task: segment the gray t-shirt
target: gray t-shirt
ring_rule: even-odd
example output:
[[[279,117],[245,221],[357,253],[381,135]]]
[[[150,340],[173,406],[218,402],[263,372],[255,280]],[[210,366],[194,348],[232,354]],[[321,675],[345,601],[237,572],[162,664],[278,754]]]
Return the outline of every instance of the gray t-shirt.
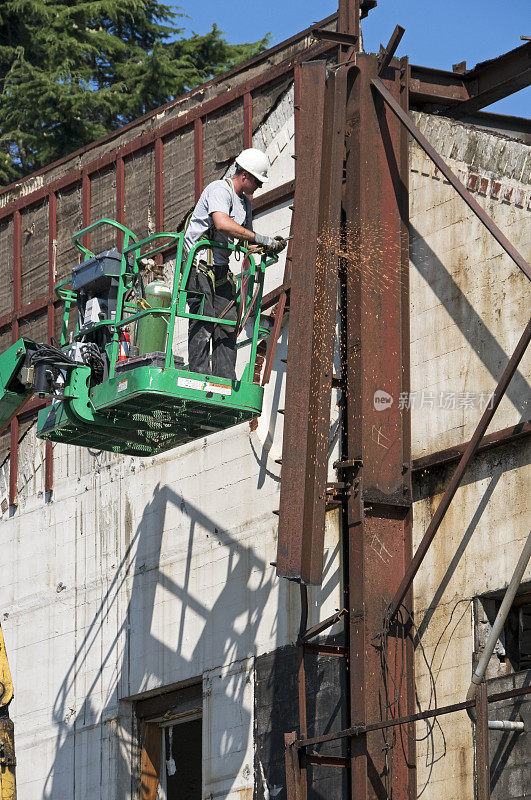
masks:
[[[222,180],[216,180],[209,184],[202,193],[193,211],[184,240],[184,246],[187,253],[195,243],[206,236],[209,228],[213,226],[212,212],[223,212],[230,216],[235,222],[252,231],[252,218],[251,203],[245,195],[241,198],[235,193],[232,181]],[[214,264],[219,267],[228,267],[229,251],[214,247]],[[217,230],[213,240],[224,243],[233,243],[233,238]],[[201,260],[201,250],[197,256]]]

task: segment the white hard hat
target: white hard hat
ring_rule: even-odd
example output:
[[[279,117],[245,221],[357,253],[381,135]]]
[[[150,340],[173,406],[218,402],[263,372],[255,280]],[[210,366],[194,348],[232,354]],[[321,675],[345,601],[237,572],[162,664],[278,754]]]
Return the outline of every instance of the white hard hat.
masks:
[[[236,159],[236,164],[249,173],[262,183],[268,182],[268,176],[267,175],[270,164],[268,158],[265,153],[255,148],[249,148],[243,150]]]

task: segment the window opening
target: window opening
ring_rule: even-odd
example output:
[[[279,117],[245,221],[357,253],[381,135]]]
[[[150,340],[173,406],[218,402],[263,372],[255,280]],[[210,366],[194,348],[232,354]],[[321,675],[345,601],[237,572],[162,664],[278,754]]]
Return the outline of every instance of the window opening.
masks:
[[[486,674],[487,679],[531,669],[531,586],[527,583],[516,596],[507,617],[502,634],[498,641]],[[476,656],[480,655],[503,599],[504,592],[478,598],[476,609]]]

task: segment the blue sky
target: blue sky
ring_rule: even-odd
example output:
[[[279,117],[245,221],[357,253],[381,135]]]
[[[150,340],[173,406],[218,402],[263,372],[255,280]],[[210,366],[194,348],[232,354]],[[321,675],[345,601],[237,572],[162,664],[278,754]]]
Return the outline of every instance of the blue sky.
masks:
[[[455,0],[380,0],[378,5],[363,22],[365,49],[372,52],[378,51],[380,42],[387,42],[396,24],[400,24],[407,29],[396,55],[408,55],[412,63],[451,70],[453,64],[466,60],[468,68],[523,44],[520,35],[531,35],[531,1],[526,0]],[[234,0],[224,3],[214,0],[197,1],[183,0],[178,5],[191,19],[182,19],[179,24],[188,32],[205,33],[215,21],[224,32],[228,41],[233,43],[258,39],[270,31],[272,35],[271,44],[277,44],[337,10],[337,0]],[[531,86],[525,90],[492,106],[489,110],[519,116],[531,116]]]

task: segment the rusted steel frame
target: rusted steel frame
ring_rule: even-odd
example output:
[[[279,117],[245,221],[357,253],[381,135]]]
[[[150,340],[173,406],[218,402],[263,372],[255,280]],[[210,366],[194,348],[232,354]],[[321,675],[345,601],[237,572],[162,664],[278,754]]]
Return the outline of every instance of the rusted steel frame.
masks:
[[[322,579],[329,423],[337,282],[337,258],[319,237],[321,233],[340,228],[340,192],[344,155],[345,70],[336,72],[327,79],[325,61],[304,63],[300,68],[301,82],[298,126],[295,201],[295,219],[291,284],[290,325],[286,382],[286,405],[284,423],[283,456],[278,537],[277,575],[319,585]],[[304,209],[304,216],[297,216],[297,208]]]
[[[531,684],[502,692],[493,694],[488,696],[488,702],[490,703],[499,702],[504,700],[527,695],[531,693]]]
[[[49,340],[55,336],[55,307],[53,298],[56,275],[57,231],[57,197],[55,193],[51,192],[48,198],[48,282],[49,300],[47,308],[47,331]],[[51,492],[53,488],[53,446],[50,440],[45,443],[45,492]]]
[[[343,465],[341,478],[354,486],[343,519],[347,550],[349,681],[350,720],[368,720],[380,714],[392,716],[398,704],[413,712],[413,653],[400,627],[383,631],[381,616],[411,555],[411,510],[409,414],[402,414],[395,403],[383,410],[374,407],[374,392],[382,389],[394,397],[409,389],[408,145],[406,132],[371,91],[371,81],[380,68],[377,57],[359,53],[356,58],[357,73],[346,108],[348,137],[344,207],[346,225],[344,250],[349,254],[343,263],[342,317],[344,353],[341,377],[346,381]],[[381,738],[364,733],[351,741],[351,796],[361,800],[392,790],[385,782],[385,758]],[[392,791],[403,797],[414,790],[414,745],[410,740],[403,749],[398,742],[390,756],[394,759]],[[386,81],[398,102],[407,108],[407,59],[387,69]],[[400,685],[399,696],[393,699],[392,672],[408,676]],[[378,636],[390,674],[382,668],[381,652],[373,646]],[[397,288],[395,292],[385,290],[389,280]]]
[[[116,155],[116,221],[123,225],[125,222],[125,165],[124,158],[120,155]],[[123,241],[123,232],[117,229],[116,239],[118,248],[121,252]]]
[[[156,232],[164,232],[164,195],[163,178],[164,172],[163,149],[163,142],[160,136],[155,141],[154,155],[155,163],[155,220]]]
[[[425,711],[367,724],[359,723],[341,731],[321,736],[298,740],[296,744],[299,749],[322,744],[346,738],[357,738],[361,737],[365,734],[433,718],[439,716],[461,711],[474,706],[476,702],[474,699]]]
[[[409,565],[397,591],[388,609],[387,614],[388,619],[393,619],[399,609],[438,530],[446,512],[461,482],[465,472],[477,449],[490,423],[525,352],[531,338],[531,319],[527,325],[492,395],[492,401],[485,410],[470,441],[467,446],[435,512],[433,517]]]
[[[164,232],[164,193],[163,176],[164,172],[163,153],[163,142],[161,136],[155,140],[154,155],[155,187],[155,232]],[[155,255],[155,261],[159,266],[163,264],[163,254],[162,252]]]
[[[90,224],[91,215],[91,211],[90,207],[91,203],[91,179],[88,172],[85,168],[82,173],[82,227],[85,228]],[[86,234],[83,238],[83,243],[85,247],[90,248],[90,234]]]
[[[531,278],[531,267],[502,232],[487,213],[465,187],[413,122],[409,116],[397,103],[379,79],[372,79],[372,84],[393,112],[404,125],[412,136],[436,165],[440,171],[509,256],[530,280]]]
[[[303,800],[301,790],[301,778],[299,758],[299,750],[297,747],[297,738],[296,731],[284,734],[285,750],[286,793],[287,800]]]
[[[289,74],[300,61],[302,57],[309,59],[317,58],[325,55],[335,48],[333,43],[324,43],[308,49],[294,57],[288,59],[247,81],[194,108],[181,116],[177,116],[155,130],[142,134],[126,144],[94,160],[83,168],[89,175],[115,162],[118,155],[125,157],[136,153],[153,145],[158,136],[164,139],[177,131],[194,124],[196,119],[240,102],[245,93],[263,88]],[[0,210],[0,219],[12,215],[15,210],[25,208],[40,201],[50,192],[69,188],[81,181],[82,170],[72,170],[62,177],[27,195],[13,200]],[[43,172],[50,170],[62,163],[61,161],[44,168]],[[18,184],[13,184],[3,191],[7,192],[15,188]],[[142,118],[133,123],[138,126],[142,122]],[[66,161],[73,159],[76,154],[69,155]],[[42,173],[36,172],[30,178]],[[157,109],[156,113],[160,113],[162,109]],[[104,140],[95,144],[99,146]],[[126,129],[122,128],[120,134]]]
[[[318,753],[307,753],[306,756],[307,763],[314,765],[321,766],[336,767],[347,768],[351,765],[349,759],[345,757],[341,757],[317,754]]]
[[[410,105],[426,104],[435,105],[444,105],[465,101],[469,97],[462,75],[458,73],[426,67],[419,65],[411,65],[409,69],[409,97]]]
[[[14,315],[19,311],[21,304],[22,289],[21,280],[21,216],[20,211],[16,210],[13,215],[13,307]],[[10,463],[9,486],[9,506],[17,506],[18,446],[19,425],[18,418],[15,414],[10,424]],[[19,324],[18,319],[14,319],[12,326],[12,342],[15,343],[19,337]]]
[[[196,203],[199,198],[203,190],[203,123],[202,116],[194,120],[194,174],[195,196]]]
[[[252,147],[253,125],[253,117],[252,96],[252,92],[246,92],[243,97],[243,147],[248,148]]]
[[[10,216],[17,210],[26,209],[34,205],[38,204],[52,191],[58,192],[71,187],[76,184],[81,182],[82,178],[82,171],[79,169],[75,169],[58,179],[35,191],[21,197],[15,199],[0,209],[0,219]],[[28,177],[33,177],[41,173],[38,172]],[[13,184],[13,189],[18,184]],[[9,190],[7,188],[4,192]]]
[[[500,447],[505,446],[526,438],[531,434],[531,421],[527,421],[495,432],[484,436],[476,450],[476,454]],[[459,461],[466,449],[468,442],[455,447],[442,450],[414,460],[412,464],[412,469],[413,473],[417,473],[447,465],[451,463]]]
[[[490,800],[491,795],[490,788],[490,769],[489,746],[488,711],[487,687],[484,680],[479,686],[475,699],[476,718],[475,733],[476,768],[477,784],[477,800]]]
[[[385,71],[390,64],[405,32],[405,29],[401,26],[397,24],[384,51],[380,56],[380,63],[378,73],[380,76]]]
[[[348,656],[347,648],[339,646],[315,643],[304,643],[304,649],[306,654],[327,655],[344,658]]]
[[[45,310],[50,303],[57,305],[59,301],[54,292],[29,304],[21,307],[18,311],[12,311],[0,318],[0,332],[3,328],[11,327],[15,319],[22,320]],[[256,198],[253,203],[254,214],[260,213],[291,198],[294,192],[295,181],[291,180]],[[118,155],[116,159],[116,168],[117,196],[116,213],[118,222],[124,223],[124,164],[123,157]],[[262,307],[265,310],[276,304],[283,292],[289,297],[289,281],[264,296]],[[51,190],[51,184],[47,187],[48,193],[56,195],[56,190]],[[169,253],[176,249],[169,246],[163,253]]]
[[[514,49],[496,58],[478,65],[473,69],[464,73],[463,76],[469,95],[468,99],[444,111],[445,115],[457,118],[469,113],[473,113],[530,85],[531,81],[531,42]]]
[[[293,197],[295,186],[295,180],[291,180],[253,199],[252,206],[254,215],[261,213]]]
[[[30,418],[47,405],[47,401],[39,398],[33,397],[28,400],[21,409],[19,409],[18,416],[19,422]]]
[[[262,302],[262,312],[270,308],[276,304],[279,300],[282,293],[286,293],[287,300],[289,300],[291,288],[291,281],[280,285],[266,294]]]
[[[355,46],[358,42],[360,36],[351,34],[331,31],[316,28],[311,31],[313,37],[319,40],[325,40],[348,46]]]
[[[383,721],[365,724],[360,723],[338,732],[296,741],[297,747],[302,748],[318,745],[344,738],[357,737],[365,733],[412,723],[468,709],[476,705],[477,698],[457,703]],[[497,702],[503,700],[523,696],[531,693],[531,685],[500,693],[489,695],[487,699],[489,703]]]
[[[360,32],[360,0],[339,0],[337,29],[339,33],[350,34],[359,38]]]
[[[271,375],[277,345],[283,318],[287,298],[287,294],[284,290],[280,295],[275,311],[274,323],[271,332],[266,356],[262,381],[262,386],[264,386],[269,382]]]
[[[290,237],[287,249],[282,288],[278,297],[278,304],[275,311],[275,318],[268,345],[264,368],[262,386],[269,382],[283,319],[284,312],[288,301],[288,292],[285,288],[289,283],[291,275],[291,267],[293,259],[293,235],[295,223],[295,207],[291,206],[292,214],[290,222]],[[294,147],[295,165],[297,160],[297,155],[300,149],[299,144],[299,118],[301,91],[301,84],[300,69],[294,69]],[[284,200],[286,192],[295,191],[295,179],[276,190],[284,193]],[[271,293],[262,298],[262,311],[267,310],[271,297]],[[261,209],[267,208],[264,203]],[[266,194],[274,195],[272,191]],[[252,205],[254,210],[257,205]]]
[[[305,642],[309,642],[313,638],[319,635],[339,621],[347,612],[347,609],[343,608],[316,625],[307,630],[302,637]]]
[[[12,311],[8,314],[0,318],[0,331],[4,328],[11,327],[14,322],[16,321],[20,322],[29,317],[39,315],[39,312],[44,313],[49,305],[53,304],[57,305],[60,302],[55,294],[53,295],[49,295],[22,307],[17,311]]]

